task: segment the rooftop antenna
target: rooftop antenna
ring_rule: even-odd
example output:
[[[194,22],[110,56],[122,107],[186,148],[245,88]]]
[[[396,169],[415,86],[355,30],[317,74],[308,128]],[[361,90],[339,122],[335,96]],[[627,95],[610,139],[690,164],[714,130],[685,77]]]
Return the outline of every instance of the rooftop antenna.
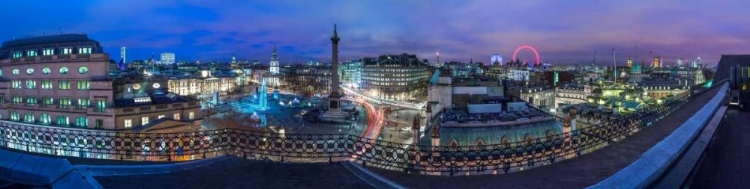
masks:
[[[592,66],[595,66],[596,54],[597,50],[596,48],[593,56]]]

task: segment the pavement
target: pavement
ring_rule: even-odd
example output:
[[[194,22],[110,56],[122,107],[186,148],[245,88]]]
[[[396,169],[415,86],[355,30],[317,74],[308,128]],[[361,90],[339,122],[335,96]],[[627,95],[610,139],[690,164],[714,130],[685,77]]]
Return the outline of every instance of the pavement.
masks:
[[[612,175],[637,159],[646,151],[670,134],[716,95],[720,87],[716,87],[694,98],[678,110],[658,121],[650,127],[644,129],[623,140],[613,143],[606,147],[579,157],[538,168],[502,175],[486,175],[456,176],[452,177],[406,174],[399,171],[391,171],[367,167],[372,171],[403,185],[410,188],[584,188],[594,184]],[[750,140],[750,137],[745,137],[746,141]]]
[[[750,170],[750,123],[748,123],[750,116],[750,112],[744,112],[733,109],[729,109],[725,115],[726,117],[719,127],[717,132],[714,137],[714,141],[705,151],[706,155],[700,165],[698,166],[690,188],[746,188],[750,183],[750,173],[747,171]]]
[[[340,163],[326,163],[296,164],[245,160],[237,157],[215,163],[210,166],[202,167],[170,174],[161,174],[94,177],[104,188],[123,188],[127,189],[138,188],[354,188],[361,189],[373,187],[353,174]]]

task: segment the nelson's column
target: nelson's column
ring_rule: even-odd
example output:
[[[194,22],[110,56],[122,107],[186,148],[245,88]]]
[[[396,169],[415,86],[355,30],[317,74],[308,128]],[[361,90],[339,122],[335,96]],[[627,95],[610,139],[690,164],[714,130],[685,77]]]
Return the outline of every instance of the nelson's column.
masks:
[[[332,74],[331,85],[331,91],[328,97],[329,105],[328,103],[329,110],[321,116],[325,120],[340,120],[345,118],[344,111],[341,110],[340,103],[340,99],[343,95],[339,91],[338,61],[338,43],[340,39],[337,35],[336,25],[334,24],[334,32],[332,37],[330,38],[332,43],[332,65],[331,69]]]

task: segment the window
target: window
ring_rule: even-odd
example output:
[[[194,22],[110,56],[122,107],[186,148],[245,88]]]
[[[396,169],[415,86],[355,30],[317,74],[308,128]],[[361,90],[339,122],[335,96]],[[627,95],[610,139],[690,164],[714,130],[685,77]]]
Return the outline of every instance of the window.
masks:
[[[25,113],[24,118],[24,122],[30,123],[34,123],[35,122],[35,118],[33,114],[31,113]]]
[[[66,67],[64,66],[59,68],[59,72],[64,75],[65,73],[66,75],[69,71],[70,70]]]
[[[149,120],[149,117],[142,117],[141,125],[144,125],[148,124]]]
[[[51,73],[51,69],[48,67],[46,66],[42,68],[42,73],[45,75],[47,75]]]
[[[97,105],[97,108],[103,109],[106,108],[106,102],[103,100],[98,100],[96,101]]]
[[[37,104],[37,98],[35,97],[27,97],[26,99],[26,103],[29,105],[33,105]]]
[[[46,97],[48,98],[43,98],[43,104],[50,105],[54,104],[54,98],[50,97]]]
[[[32,80],[27,80],[26,83],[26,88],[29,89],[36,89],[36,82]]]
[[[54,53],[54,49],[49,48],[47,49],[43,49],[43,55],[46,56],[53,55]]]
[[[90,104],[90,100],[88,99],[78,99],[78,106],[81,107],[88,107]]]
[[[0,70],[0,77],[4,76],[3,75],[2,73],[3,73],[1,69]]]
[[[12,84],[11,88],[14,89],[21,89],[22,87],[21,80],[14,80],[11,82]]]
[[[27,53],[27,57],[32,57],[37,56],[37,51],[35,50],[28,50]]]
[[[103,126],[103,120],[101,119],[96,119],[95,122],[95,128],[97,129],[101,129],[105,128]]]
[[[194,114],[194,112],[189,112],[189,114],[188,119],[191,120],[195,119]]]
[[[173,119],[176,120],[180,120],[180,113],[176,113],[173,115]]]
[[[40,117],[40,123],[46,125],[52,124],[51,123],[51,117],[47,114],[41,114]]]
[[[78,81],[77,82],[77,89],[80,90],[88,90],[90,86],[89,83],[89,81],[85,80],[80,80]]]
[[[59,105],[62,107],[66,107],[71,105],[71,100],[68,98],[60,98],[59,101]]]
[[[80,127],[87,127],[88,125],[88,121],[86,117],[77,117],[76,120],[76,125]]]
[[[70,88],[70,81],[66,80],[59,80],[58,83],[58,89],[61,90],[69,90]]]
[[[4,95],[3,97],[1,93],[0,96],[0,104],[5,103],[5,102]]]
[[[44,89],[52,89],[52,81],[50,80],[42,80],[41,83],[41,88]]]
[[[23,52],[21,51],[14,51],[13,54],[13,58],[21,58],[23,56]]]
[[[34,69],[32,68],[27,68],[26,72],[28,75],[32,75],[34,73]]]
[[[60,125],[65,126],[69,125],[69,120],[67,116],[64,116],[60,115],[62,116],[57,116],[57,124]]]
[[[165,115],[160,115],[156,118],[159,119],[161,119],[165,117]]]
[[[91,54],[92,52],[92,48],[90,47],[79,47],[78,50],[78,54]]]
[[[88,68],[84,66],[82,66],[78,68],[78,72],[81,74],[86,74],[88,72]]]
[[[132,119],[125,119],[124,122],[124,126],[125,128],[129,128],[132,127]]]
[[[16,121],[20,120],[20,114],[18,112],[12,111],[10,114],[10,120],[12,121]]]
[[[18,104],[22,103],[23,99],[23,97],[19,96],[13,96],[12,99],[12,104]]]
[[[68,47],[64,47],[62,48],[61,49],[61,54],[66,54],[64,55],[71,54],[72,54],[72,48]]]
[[[17,75],[21,73],[20,72],[19,69],[13,69],[12,72],[13,75]]]

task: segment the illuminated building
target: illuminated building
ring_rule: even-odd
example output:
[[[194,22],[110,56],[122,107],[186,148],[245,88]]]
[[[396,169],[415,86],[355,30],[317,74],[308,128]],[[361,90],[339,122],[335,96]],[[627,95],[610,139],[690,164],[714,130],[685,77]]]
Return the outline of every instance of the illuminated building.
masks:
[[[126,47],[121,47],[120,52],[120,59],[122,63],[127,63],[126,56]]]
[[[109,77],[109,55],[105,53],[97,41],[92,40],[83,34],[66,34],[5,41],[0,48],[0,90],[5,92],[0,92],[0,119],[3,124],[14,124],[21,123],[38,125],[42,127],[59,127],[85,129],[128,130],[142,130],[152,128],[165,121],[156,121],[165,118],[187,125],[191,125],[201,118],[200,106],[196,100],[166,92],[166,84],[158,80],[134,79],[127,77],[114,79]]]
[[[362,88],[368,90],[371,96],[386,99],[409,100],[416,100],[425,96],[426,82],[428,79],[428,68],[427,64],[417,59],[416,55],[402,54],[400,55],[382,55],[376,58],[367,57],[363,59],[362,66]]]
[[[477,77],[469,78],[453,78],[450,73],[450,69],[444,68],[435,71],[429,81],[429,93],[427,109],[428,117],[436,116],[441,118],[437,124],[428,124],[425,131],[432,134],[429,140],[422,139],[417,144],[429,146],[446,146],[454,149],[460,146],[479,146],[497,144],[505,144],[523,141],[530,139],[562,133],[562,124],[555,120],[554,116],[548,114],[543,111],[528,105],[522,100],[505,94],[504,86],[501,80]]]
[[[627,63],[627,68],[631,68],[633,64],[633,61],[630,56],[628,56]]]
[[[662,64],[660,57],[658,56],[656,57],[655,57],[654,61],[653,59],[652,66],[653,68],[657,68],[661,67],[661,62]]]
[[[160,58],[160,63],[163,64],[167,65],[171,65],[175,63],[175,55],[174,53],[170,53],[166,52],[168,53],[161,53]]]

